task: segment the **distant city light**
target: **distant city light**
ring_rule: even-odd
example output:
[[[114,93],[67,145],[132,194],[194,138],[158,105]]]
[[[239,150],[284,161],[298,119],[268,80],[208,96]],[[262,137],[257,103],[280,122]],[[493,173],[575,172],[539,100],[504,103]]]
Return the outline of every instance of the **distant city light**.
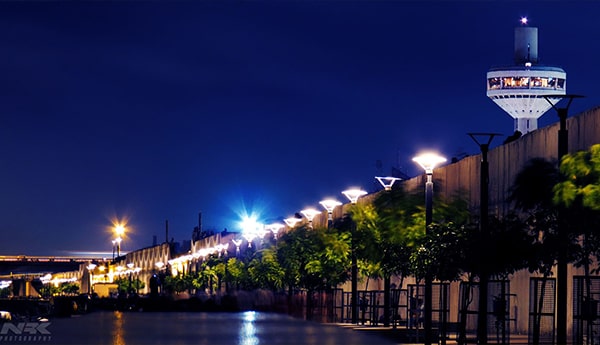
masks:
[[[521,17],[520,21],[521,23],[521,24],[525,25],[529,22],[528,21],[527,17]]]

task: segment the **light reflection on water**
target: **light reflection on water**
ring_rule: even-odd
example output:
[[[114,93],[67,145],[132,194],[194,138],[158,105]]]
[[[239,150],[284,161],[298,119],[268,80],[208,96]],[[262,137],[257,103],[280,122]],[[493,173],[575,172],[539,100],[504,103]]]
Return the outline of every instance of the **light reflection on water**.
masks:
[[[122,312],[118,311],[114,312],[115,319],[114,317],[113,330],[113,345],[126,345],[124,338],[124,336]]]
[[[239,341],[239,345],[259,345],[259,340],[256,334],[256,329],[254,323],[256,319],[256,312],[252,311],[247,311],[243,313],[243,324],[240,329],[239,338],[238,336]]]
[[[236,313],[182,312],[105,312],[98,311],[72,318],[59,318],[51,319],[48,329],[52,335],[52,340],[44,343],[44,345],[58,344],[65,345],[74,344],[87,345],[135,345],[139,344],[184,345],[190,344],[199,345],[233,345],[330,345],[395,344],[391,341],[372,335],[368,335],[333,325],[325,325],[293,318],[286,315],[251,311]]]

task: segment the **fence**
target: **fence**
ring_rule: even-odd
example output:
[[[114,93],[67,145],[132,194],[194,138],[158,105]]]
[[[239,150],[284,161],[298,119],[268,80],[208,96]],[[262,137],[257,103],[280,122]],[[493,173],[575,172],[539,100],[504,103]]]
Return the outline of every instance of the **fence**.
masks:
[[[575,276],[573,279],[573,340],[574,344],[595,345],[600,343],[600,322],[599,317],[600,283],[600,277],[595,277]]]

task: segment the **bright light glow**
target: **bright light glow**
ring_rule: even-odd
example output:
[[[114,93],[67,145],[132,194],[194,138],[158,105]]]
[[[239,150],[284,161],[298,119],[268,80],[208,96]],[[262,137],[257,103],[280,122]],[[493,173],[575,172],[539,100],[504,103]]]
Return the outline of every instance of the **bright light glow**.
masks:
[[[99,271],[104,272],[106,268],[104,265],[102,265],[98,267]]]
[[[401,178],[393,177],[375,177],[380,183],[384,188],[387,191],[391,190],[393,184],[397,181],[402,180]]]
[[[301,211],[301,213],[310,221],[308,222],[312,222],[312,221],[317,214],[318,216],[321,212],[312,208],[308,208]]]
[[[331,214],[335,208],[336,207],[342,205],[342,203],[336,200],[332,199],[326,199],[320,202],[320,204],[326,209],[329,214]]]
[[[274,223],[266,226],[265,228],[269,230],[273,233],[275,239],[276,237],[277,239],[277,233],[286,225],[284,225],[280,223]]]
[[[289,228],[293,228],[298,222],[301,222],[301,218],[291,217],[289,218],[284,219],[284,221]]]
[[[240,246],[242,242],[242,240],[241,239],[232,239],[232,241],[237,248],[238,250]]]
[[[115,232],[118,237],[119,237],[123,236],[125,232],[125,228],[123,224],[117,224],[115,227]]]
[[[87,268],[89,271],[93,271],[95,269],[96,265],[97,264],[91,263],[87,266]]]
[[[247,240],[248,244],[248,248],[252,247],[251,246],[252,241],[257,237],[256,233],[252,232],[247,232],[242,234],[242,236]]]
[[[240,223],[240,227],[244,233],[256,233],[258,229],[262,227],[262,224],[258,222],[257,221],[255,217],[244,217]]]
[[[127,266],[130,270],[131,269],[134,267],[134,264],[132,263],[128,263]]]
[[[356,204],[357,200],[361,197],[369,193],[366,193],[368,192],[358,189],[349,189],[342,192],[350,201],[352,204]]]
[[[425,170],[426,174],[432,174],[434,168],[438,165],[447,161],[445,158],[435,153],[423,153],[413,158],[413,161],[418,164]]]
[[[244,217],[240,223],[240,226],[242,230],[242,235],[248,242],[248,247],[251,247],[251,243],[256,237],[260,237],[264,236],[264,225],[258,222],[255,217]]]
[[[522,22],[520,23],[524,25],[528,24],[528,18],[526,17],[521,17],[520,22]]]
[[[162,262],[156,262],[155,265],[159,270],[163,268],[162,267],[164,266],[164,263]]]

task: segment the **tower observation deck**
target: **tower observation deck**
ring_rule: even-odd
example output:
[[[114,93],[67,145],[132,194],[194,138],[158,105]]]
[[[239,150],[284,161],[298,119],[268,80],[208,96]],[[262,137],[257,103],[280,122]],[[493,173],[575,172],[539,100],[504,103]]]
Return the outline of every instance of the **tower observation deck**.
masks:
[[[553,106],[549,102],[556,104],[561,98],[545,98],[550,95],[566,95],[566,74],[563,68],[538,65],[538,51],[537,28],[533,27],[522,26],[515,28],[515,65],[506,67],[492,67],[487,74],[487,96],[491,99],[515,120],[514,125],[514,130],[525,134],[537,129],[537,120]],[[522,19],[522,23],[526,25],[526,20]]]

